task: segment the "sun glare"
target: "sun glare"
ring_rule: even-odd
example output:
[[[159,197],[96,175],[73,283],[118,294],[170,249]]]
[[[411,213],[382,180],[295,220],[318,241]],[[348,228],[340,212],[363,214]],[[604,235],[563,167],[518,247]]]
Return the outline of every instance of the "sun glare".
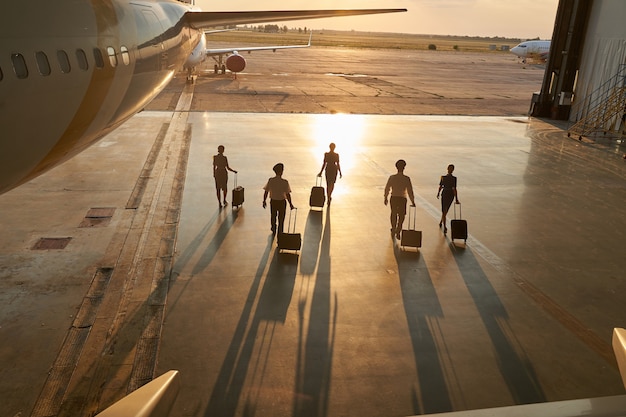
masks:
[[[320,114],[312,116],[311,135],[314,141],[314,145],[311,150],[315,158],[321,159],[324,153],[329,151],[329,145],[331,142],[336,144],[336,151],[340,156],[340,163],[343,171],[348,171],[354,165],[355,157],[360,151],[360,147],[365,133],[366,123],[366,117],[363,115],[341,114]]]

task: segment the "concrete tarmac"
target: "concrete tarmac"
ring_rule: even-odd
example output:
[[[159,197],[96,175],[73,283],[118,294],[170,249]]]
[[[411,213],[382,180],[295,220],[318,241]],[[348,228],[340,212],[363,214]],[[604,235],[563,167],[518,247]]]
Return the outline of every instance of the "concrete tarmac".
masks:
[[[197,108],[197,94],[214,94],[201,83],[183,88],[178,78],[157,101],[173,108],[145,110],[91,148],[56,169],[0,197],[2,215],[0,250],[0,416],[92,415],[169,368],[181,371],[182,388],[172,416],[272,415],[277,416],[400,416],[622,394],[624,390],[610,347],[611,329],[626,325],[623,243],[626,236],[624,203],[626,168],[619,143],[568,139],[561,125],[515,115],[453,116],[358,114],[313,114],[234,112],[208,112]],[[284,162],[297,210],[296,231],[302,234],[303,246],[298,253],[279,253],[269,228],[269,212],[261,207],[263,187],[275,162]],[[389,208],[383,204],[383,187],[398,158],[404,158],[415,189],[417,228],[424,232],[421,249],[401,248],[389,232]],[[438,182],[448,163],[455,163],[463,215],[469,225],[469,240],[454,242],[439,229]],[[245,186],[246,202],[238,209],[218,207],[210,167],[218,144],[224,144],[239,185]],[[308,194],[330,142],[336,142],[344,176],[337,184],[330,207],[309,209]],[[272,77],[239,76],[237,83],[269,83]],[[232,83],[222,76],[204,79]]]

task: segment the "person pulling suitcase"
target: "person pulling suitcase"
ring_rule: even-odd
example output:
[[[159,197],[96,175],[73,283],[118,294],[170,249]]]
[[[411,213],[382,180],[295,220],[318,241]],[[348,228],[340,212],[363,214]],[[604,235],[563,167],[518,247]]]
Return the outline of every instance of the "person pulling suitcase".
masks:
[[[401,159],[396,162],[397,173],[390,176],[385,187],[384,196],[384,204],[387,205],[390,201],[391,211],[390,219],[391,225],[391,235],[400,240],[401,236],[402,227],[406,214],[407,194],[411,201],[411,205],[415,207],[414,193],[410,177],[404,175],[404,170],[406,166],[406,162]],[[388,196],[391,191],[391,199],[388,201]]]
[[[321,177],[325,169],[326,184],[326,188],[328,204],[330,206],[332,195],[337,177],[337,173],[342,179],[342,174],[339,159],[339,154],[335,153],[336,143],[330,143],[329,148],[329,152],[325,152],[322,166],[317,176]]]
[[[452,175],[455,168],[454,164],[449,164],[447,168],[447,175],[441,176],[437,195],[437,199],[441,196],[441,209],[442,215],[438,226],[443,229],[443,233],[447,235],[446,216],[453,201],[456,200],[456,204],[460,204],[457,192],[457,178]]]
[[[263,209],[268,205],[266,201],[269,194],[270,200],[270,221],[272,234],[281,233],[283,232],[287,201],[292,211],[295,207],[292,203],[290,186],[288,181],[282,177],[284,170],[284,164],[278,163],[272,168],[276,175],[268,180],[266,184],[263,188],[265,190],[263,198]]]
[[[234,172],[236,174],[238,172],[229,166],[228,160],[224,153],[225,147],[222,145],[218,145],[218,154],[213,156],[213,174],[215,181],[216,191],[219,207],[225,207],[228,203],[226,200],[227,195],[228,175],[228,171]]]

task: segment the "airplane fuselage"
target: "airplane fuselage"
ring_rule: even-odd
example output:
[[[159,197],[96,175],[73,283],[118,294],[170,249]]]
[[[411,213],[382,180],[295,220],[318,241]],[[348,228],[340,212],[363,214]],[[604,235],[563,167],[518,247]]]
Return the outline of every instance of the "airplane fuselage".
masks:
[[[0,193],[23,183],[78,153],[134,115],[156,96],[183,65],[202,36],[202,31],[193,29],[183,23],[183,17],[188,8],[185,4],[170,0],[146,1],[101,0],[37,0],[29,3],[28,11],[20,2],[8,2],[2,5],[3,12],[0,16],[0,130],[5,137],[0,141]],[[29,25],[24,25],[24,14],[28,16]]]
[[[546,40],[535,40],[531,41],[526,41],[519,44],[512,48],[511,48],[510,52],[516,55],[524,60],[528,58],[540,59],[541,60],[546,60],[549,54],[550,46],[552,41]]]
[[[77,154],[114,129],[140,110],[164,88],[177,71],[198,65],[207,56],[204,29],[218,26],[342,16],[403,12],[407,9],[314,10],[229,12],[202,12],[185,3],[174,0],[31,0],[26,8],[22,2],[0,1],[0,152],[0,194],[33,178]]]

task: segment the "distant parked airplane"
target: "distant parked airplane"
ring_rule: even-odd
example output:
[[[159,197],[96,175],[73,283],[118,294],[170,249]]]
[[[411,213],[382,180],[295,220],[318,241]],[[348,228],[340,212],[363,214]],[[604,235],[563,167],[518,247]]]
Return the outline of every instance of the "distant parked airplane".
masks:
[[[245,59],[239,54],[242,52],[246,52],[270,50],[274,51],[281,49],[305,48],[311,46],[312,31],[309,37],[308,44],[294,45],[270,46],[248,47],[213,49],[206,49],[205,52],[206,56],[212,57],[215,61],[214,70],[216,74],[220,72],[225,73],[227,68],[230,72],[236,73],[242,71],[245,67],[246,63]]]
[[[522,62],[525,63],[527,58],[537,59],[539,60],[546,61],[548,57],[550,48],[551,41],[547,40],[533,40],[529,41],[523,42],[512,48],[510,52],[522,58]]]

